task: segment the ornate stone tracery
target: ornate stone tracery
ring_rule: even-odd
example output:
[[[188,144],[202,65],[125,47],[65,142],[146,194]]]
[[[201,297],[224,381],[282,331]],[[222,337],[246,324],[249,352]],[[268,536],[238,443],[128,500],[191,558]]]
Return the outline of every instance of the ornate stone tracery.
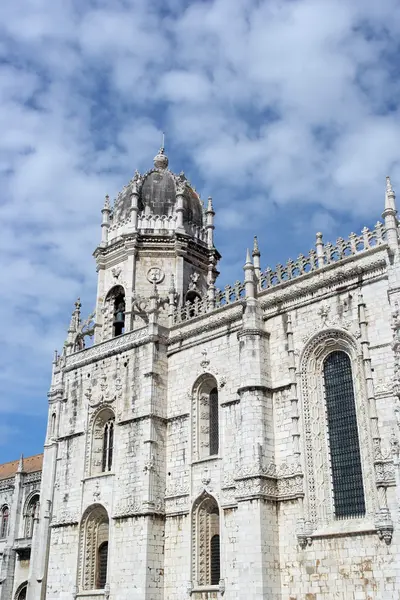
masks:
[[[99,559],[105,560],[103,555],[105,544],[108,544],[109,534],[109,520],[107,512],[103,506],[97,504],[88,508],[83,516],[81,524],[79,550],[78,585],[78,589],[83,590],[91,590],[104,588],[104,584],[99,572]]]
[[[330,466],[330,457],[327,433],[326,411],[323,372],[323,363],[328,354],[336,350],[342,351],[348,354],[352,362],[357,418],[363,469],[363,476],[366,504],[366,516],[372,517],[376,508],[376,489],[374,485],[372,442],[365,406],[366,394],[362,360],[358,343],[347,331],[331,329],[317,334],[309,343],[303,352],[300,364],[304,427],[305,431],[305,454],[306,474],[305,520],[315,529],[325,527],[335,521]]]
[[[193,505],[192,516],[192,576],[195,587],[202,587],[214,585],[219,585],[220,579],[220,562],[219,547],[220,525],[219,510],[217,502],[209,493],[203,492]]]
[[[96,411],[92,417],[87,440],[87,463],[86,472],[90,475],[95,475],[105,471],[110,471],[112,466],[112,457],[114,442],[115,426],[115,415],[112,409],[106,406]]]
[[[209,456],[218,454],[218,408],[219,404],[218,393],[218,383],[214,376],[209,373],[205,373],[197,379],[191,395],[192,399],[192,456],[194,461]]]

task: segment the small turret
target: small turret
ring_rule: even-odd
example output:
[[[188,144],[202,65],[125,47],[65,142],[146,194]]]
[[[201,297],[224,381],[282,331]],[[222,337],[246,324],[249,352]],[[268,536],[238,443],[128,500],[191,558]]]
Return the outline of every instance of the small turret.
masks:
[[[386,178],[385,207],[382,216],[385,225],[387,241],[389,246],[392,250],[397,250],[399,245],[398,234],[398,225],[397,212],[395,198],[395,193],[388,175]]]

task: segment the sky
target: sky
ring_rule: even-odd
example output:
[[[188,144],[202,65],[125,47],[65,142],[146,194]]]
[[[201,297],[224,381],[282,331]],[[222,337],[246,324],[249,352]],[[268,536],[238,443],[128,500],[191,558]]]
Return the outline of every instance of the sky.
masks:
[[[222,254],[220,286],[242,279],[246,249],[258,235],[263,269],[296,257],[314,247],[316,231],[322,231],[326,242],[375,224],[383,211],[385,176],[390,174],[394,188],[400,185],[400,77],[400,0],[66,0],[4,0],[0,4],[0,256],[2,279],[0,292],[0,463],[42,451],[53,350],[62,348],[74,303],[81,296],[83,317],[89,314],[95,305],[96,273],[92,252],[100,241],[100,214],[105,194],[115,197],[138,168],[142,173],[151,167],[165,131],[166,150],[173,172],[184,171],[204,199],[211,194],[216,212],[216,245]]]

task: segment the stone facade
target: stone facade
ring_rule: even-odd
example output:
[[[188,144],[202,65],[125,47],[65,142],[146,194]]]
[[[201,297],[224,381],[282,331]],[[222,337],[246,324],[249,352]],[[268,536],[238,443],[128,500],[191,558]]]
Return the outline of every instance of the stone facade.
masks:
[[[95,311],[83,322],[77,301],[62,354],[54,357],[37,529],[38,550],[31,561],[27,599],[196,600],[379,600],[398,600],[400,591],[399,472],[400,396],[400,281],[399,230],[394,192],[387,178],[383,223],[327,245],[318,233],[314,251],[273,270],[261,270],[257,240],[244,265],[244,280],[220,291],[215,288],[219,255],[213,244],[214,212],[211,198],[204,211],[199,197],[184,175],[172,175],[163,148],[155,158],[154,168],[144,175],[136,174],[111,207],[108,197],[103,208],[102,240],[95,252],[98,271],[98,290]],[[2,583],[0,600],[14,599],[16,589]],[[342,431],[353,431],[346,440]]]
[[[43,454],[27,458],[0,465],[0,598],[15,598],[22,600],[26,598],[28,580],[32,577],[33,560],[32,555],[39,542],[37,535],[37,525],[39,521],[39,505]]]

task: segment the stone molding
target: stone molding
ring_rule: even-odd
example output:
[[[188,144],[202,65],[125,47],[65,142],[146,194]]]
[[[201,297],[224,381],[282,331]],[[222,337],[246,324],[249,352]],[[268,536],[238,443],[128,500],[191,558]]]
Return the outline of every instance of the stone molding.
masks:
[[[66,357],[64,371],[66,372],[92,363],[129,350],[134,347],[142,344],[150,339],[147,326],[146,327],[130,332],[95,345],[91,347],[75,353]]]
[[[15,478],[13,477],[5,479],[1,481],[0,482],[0,491],[11,490],[13,490],[15,487]]]

